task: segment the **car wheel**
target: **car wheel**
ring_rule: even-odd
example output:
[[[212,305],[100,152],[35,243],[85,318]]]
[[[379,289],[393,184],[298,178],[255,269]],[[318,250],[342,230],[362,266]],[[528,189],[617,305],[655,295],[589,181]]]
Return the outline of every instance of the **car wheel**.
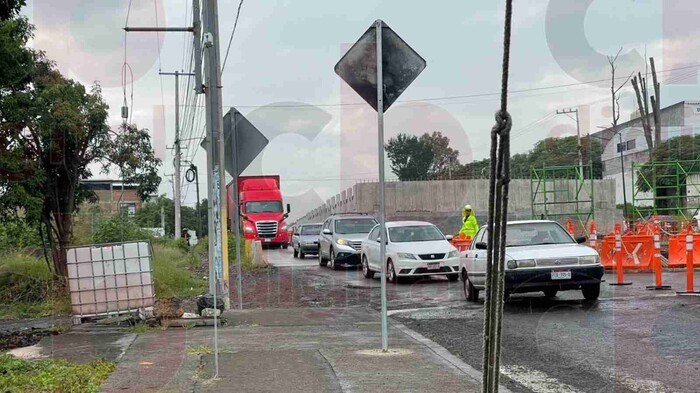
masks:
[[[461,275],[463,286],[463,290],[466,300],[472,302],[476,302],[478,299],[479,290],[474,287],[471,282],[468,278],[466,273],[464,270]]]
[[[392,261],[388,259],[387,266],[386,274],[387,276],[387,280],[392,283],[396,284],[398,281],[398,277],[395,271],[395,269]]]
[[[322,253],[319,248],[318,261],[319,259],[319,266],[324,267],[326,267],[328,262],[327,260],[323,258]]]
[[[368,279],[372,279],[374,276],[374,272],[370,269],[368,265],[368,261],[365,255],[363,255],[362,258],[362,266],[363,276]]]
[[[298,258],[299,253],[298,252],[295,248],[293,251],[293,258]]]
[[[558,289],[556,288],[548,288],[543,291],[546,298],[553,298],[557,295],[558,291]]]
[[[333,270],[339,270],[340,268],[340,267],[337,263],[335,256],[334,250],[331,248],[329,252],[330,256],[330,265]]]
[[[288,249],[288,243],[284,243],[283,245],[282,243],[282,249],[286,249],[284,250]]]
[[[590,285],[582,286],[582,293],[585,299],[591,301],[597,300],[599,296],[600,292],[600,284],[592,284],[594,285]]]
[[[454,282],[458,280],[459,278],[459,274],[457,273],[453,274],[451,274],[447,275],[447,277],[450,282]]]

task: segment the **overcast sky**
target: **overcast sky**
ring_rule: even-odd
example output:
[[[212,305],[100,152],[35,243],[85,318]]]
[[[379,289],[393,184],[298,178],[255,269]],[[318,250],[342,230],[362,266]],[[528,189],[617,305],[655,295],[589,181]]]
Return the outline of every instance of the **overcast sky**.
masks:
[[[440,131],[449,136],[463,163],[486,157],[494,112],[497,108],[501,78],[503,1],[473,1],[439,0],[428,2],[385,0],[330,1],[326,0],[245,0],[223,76],[223,109],[234,105],[266,134],[271,142],[246,174],[281,174],[285,196],[298,205],[293,216],[360,180],[376,178],[376,115],[332,70],[347,48],[377,19],[381,18],[427,61],[427,67],[386,115],[386,139],[400,132],[416,133]],[[528,151],[541,138],[576,134],[575,122],[566,116],[553,114],[557,108],[580,107],[582,134],[610,124],[609,82],[582,83],[611,77],[605,56],[614,54],[621,48],[618,76],[644,70],[644,52],[654,57],[662,79],[662,106],[700,98],[695,69],[686,66],[699,63],[696,24],[692,19],[696,5],[693,0],[668,1],[654,0],[567,0],[517,0],[514,7],[510,79],[511,94],[509,107],[514,123],[511,148],[515,153]],[[86,84],[101,81],[110,110],[110,123],[118,125],[124,93],[121,72],[125,57],[125,25],[129,0],[33,0],[25,12],[37,26],[35,45],[56,61],[63,73]],[[130,33],[126,38],[126,62],[134,72],[133,107],[131,77],[127,78],[126,94],[134,122],[152,131],[154,143],[164,161],[164,175],[173,174],[171,146],[174,138],[174,77],[158,75],[158,71],[188,70],[192,38],[183,33],[160,34],[160,46],[155,33]],[[128,25],[134,26],[182,26],[191,24],[191,0],[133,0]],[[196,143],[202,132],[203,101],[186,100],[187,80],[182,78],[181,102],[198,106],[182,109],[184,156],[206,171],[205,153]],[[238,0],[219,0],[222,59],[234,24]],[[631,87],[622,91],[623,120],[628,119],[636,104]],[[185,204],[195,204],[194,185],[185,187]],[[166,176],[160,191],[172,195],[172,186]],[[202,197],[206,195],[206,178],[200,185]]]

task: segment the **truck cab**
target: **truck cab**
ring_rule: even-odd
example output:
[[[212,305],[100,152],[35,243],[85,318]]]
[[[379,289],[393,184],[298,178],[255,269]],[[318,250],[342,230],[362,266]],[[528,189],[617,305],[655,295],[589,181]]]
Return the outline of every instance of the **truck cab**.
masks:
[[[290,211],[289,203],[285,212],[279,184],[279,176],[242,176],[238,178],[239,204],[237,209],[233,209],[233,191],[231,185],[227,188],[228,202],[227,200],[229,214],[239,214],[241,219],[241,229],[245,239],[261,241],[263,245],[282,247],[286,249],[288,245],[288,237],[286,219]]]

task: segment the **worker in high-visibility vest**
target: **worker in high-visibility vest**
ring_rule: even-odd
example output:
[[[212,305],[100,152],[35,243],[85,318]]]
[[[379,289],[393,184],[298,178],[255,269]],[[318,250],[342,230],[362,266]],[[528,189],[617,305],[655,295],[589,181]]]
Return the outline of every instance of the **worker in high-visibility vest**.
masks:
[[[462,220],[463,224],[460,230],[460,235],[469,236],[467,237],[474,238],[479,229],[479,226],[471,205],[465,205],[462,210]]]

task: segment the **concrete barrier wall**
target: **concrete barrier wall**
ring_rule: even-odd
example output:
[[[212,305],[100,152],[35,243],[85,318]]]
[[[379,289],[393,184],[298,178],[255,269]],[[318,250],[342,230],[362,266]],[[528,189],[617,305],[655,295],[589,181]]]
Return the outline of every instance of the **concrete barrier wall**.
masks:
[[[456,233],[461,225],[461,208],[467,204],[472,205],[480,222],[484,223],[487,218],[489,186],[487,178],[471,180],[396,182],[387,182],[385,192],[387,220],[419,219],[432,222],[448,233]],[[328,201],[324,208],[312,210],[298,222],[323,222],[331,213],[342,212],[362,212],[377,214],[379,210],[378,197],[378,183],[359,183],[351,188],[343,191]],[[552,219],[564,222],[567,217],[559,217],[555,214],[576,212],[576,203],[555,203],[574,199],[577,192],[580,200],[590,200],[590,186],[580,187],[574,180],[559,180],[547,183],[547,212]],[[615,222],[619,222],[621,214],[617,212],[615,201],[615,182],[610,180],[595,180],[593,186],[593,197],[596,221],[600,233],[611,232]],[[515,179],[510,182],[509,195],[509,219],[516,220],[533,218],[532,200],[533,188],[529,179]],[[590,203],[579,203],[578,210],[584,212],[590,210]],[[542,187],[537,193],[538,197],[536,202],[541,203],[545,200]],[[543,206],[535,206],[535,218],[545,211]]]

